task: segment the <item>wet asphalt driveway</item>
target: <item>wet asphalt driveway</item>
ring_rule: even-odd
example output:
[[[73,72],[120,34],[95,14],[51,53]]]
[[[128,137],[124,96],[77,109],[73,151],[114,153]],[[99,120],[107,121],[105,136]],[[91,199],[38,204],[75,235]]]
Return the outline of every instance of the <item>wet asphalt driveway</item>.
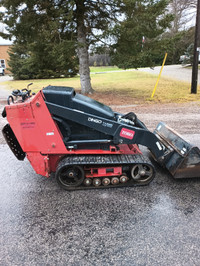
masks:
[[[6,145],[0,145],[0,167],[1,171],[0,180],[0,241],[1,245],[0,252],[0,265],[126,265],[199,265],[200,259],[200,232],[199,228],[200,222],[200,179],[184,180],[180,181],[173,179],[161,169],[157,168],[158,174],[149,186],[98,190],[66,192],[60,189],[54,178],[47,179],[35,174],[27,160],[23,162],[17,161]]]

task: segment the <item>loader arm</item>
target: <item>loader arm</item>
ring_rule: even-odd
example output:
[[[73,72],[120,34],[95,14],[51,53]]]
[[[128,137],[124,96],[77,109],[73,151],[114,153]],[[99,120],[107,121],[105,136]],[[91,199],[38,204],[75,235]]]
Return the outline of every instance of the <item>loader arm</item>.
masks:
[[[72,109],[48,102],[46,104],[51,114],[51,115],[61,117],[68,120],[72,121],[84,126],[88,127],[106,134],[109,136],[112,136],[111,142],[115,144],[139,144],[147,147],[153,154],[156,160],[160,160],[164,155],[166,151],[165,147],[157,137],[156,135],[145,128],[141,128],[124,123],[118,122],[116,117],[116,120],[109,120],[105,118],[89,114],[78,110]],[[78,142],[69,141],[66,145],[72,145]]]

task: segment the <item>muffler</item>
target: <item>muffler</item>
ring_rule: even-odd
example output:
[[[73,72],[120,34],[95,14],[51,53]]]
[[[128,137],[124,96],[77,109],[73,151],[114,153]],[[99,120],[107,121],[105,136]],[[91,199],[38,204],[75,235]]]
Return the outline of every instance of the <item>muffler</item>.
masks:
[[[166,148],[165,155],[161,158],[159,158],[159,162],[163,166],[167,168],[174,178],[185,178],[200,177],[200,149],[194,146],[187,142],[176,132],[165,124],[160,122],[157,127],[154,133],[160,141]]]

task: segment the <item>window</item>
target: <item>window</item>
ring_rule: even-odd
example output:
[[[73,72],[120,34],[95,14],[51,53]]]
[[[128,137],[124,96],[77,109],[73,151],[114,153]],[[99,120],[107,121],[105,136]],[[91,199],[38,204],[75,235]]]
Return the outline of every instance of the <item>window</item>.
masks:
[[[4,59],[0,59],[0,67],[5,68],[6,68],[5,61]]]

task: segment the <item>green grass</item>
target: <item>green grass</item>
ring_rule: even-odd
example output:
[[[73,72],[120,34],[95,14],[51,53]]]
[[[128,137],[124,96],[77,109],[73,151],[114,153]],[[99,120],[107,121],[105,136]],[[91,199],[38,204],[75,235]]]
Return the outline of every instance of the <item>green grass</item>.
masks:
[[[186,68],[192,69],[192,68],[191,64],[190,66],[186,66]],[[198,66],[198,69],[200,69],[200,63]],[[183,67],[184,67],[184,66],[183,65]]]
[[[117,67],[113,66],[109,66],[107,67],[90,67],[90,71],[91,73],[94,72],[106,72],[118,70],[122,70]]]
[[[127,72],[119,72],[96,74],[91,73],[91,77],[92,85],[96,93],[92,97],[107,104],[119,104],[152,103],[161,102],[159,103],[179,102],[196,101],[200,101],[200,87],[198,87],[198,95],[190,94],[190,84],[188,83],[176,81],[161,76],[155,95],[153,99],[151,99],[151,95],[155,85],[157,79],[157,75],[153,75],[146,73],[138,71],[131,71]],[[5,82],[1,85],[5,85],[9,90],[22,89],[26,87],[28,83],[33,82],[33,84],[30,88],[35,92],[36,92],[44,87],[49,85],[66,86],[70,86],[74,87],[78,91],[80,91],[80,83],[79,76],[73,78],[47,79],[40,80],[18,81],[13,81]]]

